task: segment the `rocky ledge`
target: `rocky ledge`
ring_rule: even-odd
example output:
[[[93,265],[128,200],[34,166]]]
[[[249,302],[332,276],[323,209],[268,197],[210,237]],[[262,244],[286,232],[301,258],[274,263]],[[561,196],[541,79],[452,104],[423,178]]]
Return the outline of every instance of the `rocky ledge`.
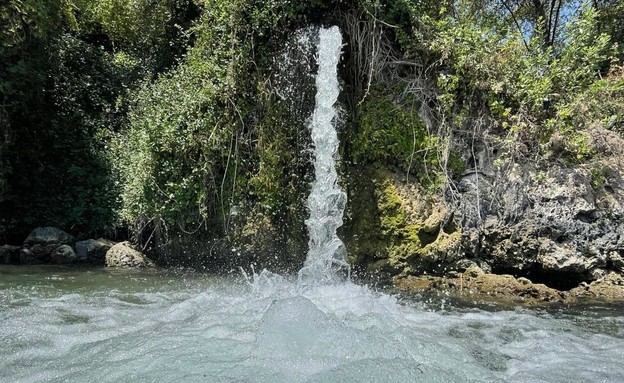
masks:
[[[144,255],[135,249],[127,242],[117,243],[104,239],[89,239],[81,241],[77,241],[69,234],[57,228],[51,227],[41,227],[33,230],[21,246],[14,246],[8,245],[0,246],[0,264],[20,264],[24,265],[35,264],[80,264],[103,265],[110,267],[128,268],[145,267],[153,267],[154,263]]]
[[[580,301],[617,301],[624,302],[624,279],[619,273],[610,273],[599,280],[589,283],[584,283],[577,287],[568,291],[562,291],[552,288],[540,283],[535,283],[524,277],[517,278],[511,275],[485,273],[481,268],[474,266],[462,273],[457,273],[448,277],[424,276],[415,276],[399,277],[395,279],[395,286],[399,291],[411,294],[428,295],[443,294],[462,299],[511,303],[517,303],[525,305],[536,305],[550,303],[570,303]]]

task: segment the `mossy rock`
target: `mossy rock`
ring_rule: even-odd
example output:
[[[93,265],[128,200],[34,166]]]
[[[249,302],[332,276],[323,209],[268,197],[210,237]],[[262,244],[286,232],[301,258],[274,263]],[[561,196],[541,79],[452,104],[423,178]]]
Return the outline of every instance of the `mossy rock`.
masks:
[[[368,270],[385,270],[390,273],[402,275],[435,270],[441,263],[448,264],[461,258],[461,246],[462,234],[458,231],[444,232],[444,223],[447,216],[447,207],[434,196],[427,194],[422,186],[416,182],[405,182],[399,174],[371,166],[348,168],[349,178],[348,191],[351,203],[347,211],[344,236],[351,262]]]
[[[535,284],[525,278],[515,278],[510,275],[502,275],[485,273],[481,270],[470,269],[453,277],[439,277],[427,275],[401,277],[395,279],[394,283],[397,289],[403,292],[418,294],[442,294],[456,298],[468,300],[472,302],[476,300],[512,304],[521,303],[527,305],[569,302],[576,300],[565,293],[541,284]]]
[[[438,262],[442,261],[447,263],[459,260],[462,256],[460,249],[461,249],[461,244],[462,236],[460,232],[454,232],[450,234],[441,232],[433,243],[428,244],[419,250],[419,256],[420,258],[429,262]]]
[[[129,242],[121,242],[111,247],[107,252],[105,258],[105,263],[107,267],[122,268],[150,268],[155,266],[153,262],[143,254],[132,247]]]

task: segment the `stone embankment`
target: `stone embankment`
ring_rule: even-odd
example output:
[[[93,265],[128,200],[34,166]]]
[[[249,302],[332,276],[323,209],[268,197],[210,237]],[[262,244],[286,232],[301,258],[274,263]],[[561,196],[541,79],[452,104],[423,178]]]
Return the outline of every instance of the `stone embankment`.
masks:
[[[111,267],[131,268],[142,267],[153,267],[154,263],[144,255],[135,249],[127,242],[117,243],[104,239],[89,239],[81,241],[77,241],[69,234],[57,228],[51,227],[41,227],[33,230],[21,246],[14,246],[8,245],[0,246],[0,263],[28,265],[37,264],[60,264],[64,265],[79,264],[104,265]]]

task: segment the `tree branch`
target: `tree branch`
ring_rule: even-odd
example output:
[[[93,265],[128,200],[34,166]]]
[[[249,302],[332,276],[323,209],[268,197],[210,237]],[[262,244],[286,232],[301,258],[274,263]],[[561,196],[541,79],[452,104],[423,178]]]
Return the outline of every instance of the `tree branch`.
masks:
[[[562,0],[559,0],[555,16],[553,29],[552,32],[552,39],[553,43],[555,39],[555,35],[559,20],[560,16],[560,12],[562,4]]]
[[[517,28],[522,38],[523,43],[527,51],[531,51],[526,40],[525,39],[522,29],[514,13],[505,0],[501,0],[501,1],[503,5],[509,13]]]

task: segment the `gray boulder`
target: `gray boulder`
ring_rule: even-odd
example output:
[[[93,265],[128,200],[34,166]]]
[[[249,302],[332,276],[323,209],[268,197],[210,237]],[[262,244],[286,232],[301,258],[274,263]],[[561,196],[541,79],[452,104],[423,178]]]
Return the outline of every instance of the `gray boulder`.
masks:
[[[106,254],[115,244],[113,241],[102,239],[95,240],[93,239],[87,239],[89,240],[80,241],[75,243],[76,254],[79,261],[85,261],[93,263],[104,264],[105,260]]]
[[[73,237],[65,232],[57,228],[51,227],[40,227],[33,230],[23,244],[30,246],[35,245],[40,245],[63,244],[72,245],[75,241]]]
[[[71,246],[67,245],[60,245],[52,252],[50,257],[52,262],[59,264],[70,264],[76,262],[78,259],[74,251]]]
[[[32,263],[29,259],[31,257],[35,258],[36,262],[47,263],[51,262],[51,256],[57,249],[62,244],[54,243],[50,244],[37,244],[30,246],[24,246],[22,250],[22,254],[29,254],[22,263]],[[28,252],[24,251],[28,249]]]
[[[107,267],[131,268],[154,267],[154,263],[143,254],[131,247],[130,242],[123,242],[115,245],[108,250],[105,257],[105,263]]]

